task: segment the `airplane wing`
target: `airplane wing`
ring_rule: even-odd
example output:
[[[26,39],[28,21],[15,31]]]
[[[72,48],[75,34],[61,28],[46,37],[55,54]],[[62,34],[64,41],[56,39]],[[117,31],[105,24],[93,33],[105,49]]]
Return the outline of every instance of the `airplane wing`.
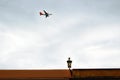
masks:
[[[47,19],[48,16],[50,15],[44,10],[43,10]]]
[[[49,14],[44,10],[43,10],[45,14]]]

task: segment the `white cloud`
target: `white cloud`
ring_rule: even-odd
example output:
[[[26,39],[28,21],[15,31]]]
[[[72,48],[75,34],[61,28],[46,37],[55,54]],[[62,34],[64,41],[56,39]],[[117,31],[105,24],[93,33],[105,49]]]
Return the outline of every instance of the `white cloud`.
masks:
[[[116,14],[116,11],[118,8],[113,7],[111,2],[105,7],[106,1],[105,3],[100,1],[98,2],[94,1],[89,3],[87,1],[83,1],[81,0],[81,5],[77,5],[79,1],[69,1],[72,2],[68,4],[67,1],[60,1],[61,4],[58,5],[57,1],[50,2],[42,1],[40,6],[39,4],[40,0],[39,2],[35,1],[35,2],[30,1],[30,4],[26,4],[27,1],[18,1],[22,4],[20,4],[17,2],[12,2],[8,3],[8,6],[4,7],[4,10],[2,6],[2,10],[0,24],[0,61],[1,69],[10,69],[8,68],[17,69],[28,69],[32,68],[36,69],[41,68],[39,69],[48,68],[52,69],[57,68],[67,68],[66,61],[69,56],[73,61],[73,68],[81,68],[104,67],[118,67],[120,66],[118,57],[120,52],[119,47],[120,49],[119,42],[120,36],[119,27],[120,25],[118,21],[118,14]],[[46,18],[43,16],[39,16],[39,10],[44,8],[46,8],[52,13],[54,14],[49,17],[50,18]],[[108,12],[112,10],[116,8],[115,13],[108,13]],[[62,7],[64,5],[68,6],[66,8]],[[101,3],[104,3],[104,6],[101,6]],[[115,6],[116,2],[117,1],[113,1]],[[52,4],[53,5],[48,5],[48,4]]]

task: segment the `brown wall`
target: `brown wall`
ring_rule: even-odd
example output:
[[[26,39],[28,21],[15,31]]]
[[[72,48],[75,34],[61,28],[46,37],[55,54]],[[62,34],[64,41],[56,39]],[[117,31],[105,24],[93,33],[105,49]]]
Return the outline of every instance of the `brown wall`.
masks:
[[[73,72],[73,77],[77,78],[82,77],[80,78],[89,77],[120,77],[120,69],[74,69]]]
[[[46,79],[44,78],[50,78],[48,79],[53,78],[70,78],[71,76],[69,70],[0,70],[0,80],[3,79],[16,79],[20,78],[18,79],[23,78],[32,78],[37,79],[42,78]]]
[[[52,79],[67,80],[72,77],[71,76],[71,75],[69,70],[0,70],[0,80],[7,79],[13,79],[11,80],[16,79],[44,79],[48,80],[46,79],[50,79],[52,80]],[[120,77],[120,69],[73,69],[72,72],[73,78],[79,78],[94,77]]]

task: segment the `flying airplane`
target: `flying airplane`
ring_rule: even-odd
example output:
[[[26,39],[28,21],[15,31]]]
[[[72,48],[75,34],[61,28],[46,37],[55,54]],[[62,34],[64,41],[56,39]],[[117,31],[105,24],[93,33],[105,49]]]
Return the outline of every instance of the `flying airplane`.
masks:
[[[45,15],[46,18],[50,16],[48,15],[53,15],[49,13],[44,10],[42,11],[44,12],[40,12],[40,16],[43,15]]]

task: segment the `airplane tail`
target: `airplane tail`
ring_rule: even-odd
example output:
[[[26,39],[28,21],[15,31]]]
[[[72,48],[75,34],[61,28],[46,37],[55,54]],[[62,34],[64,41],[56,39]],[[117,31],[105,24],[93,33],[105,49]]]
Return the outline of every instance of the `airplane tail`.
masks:
[[[41,12],[40,11],[40,16],[43,15],[45,15]]]

